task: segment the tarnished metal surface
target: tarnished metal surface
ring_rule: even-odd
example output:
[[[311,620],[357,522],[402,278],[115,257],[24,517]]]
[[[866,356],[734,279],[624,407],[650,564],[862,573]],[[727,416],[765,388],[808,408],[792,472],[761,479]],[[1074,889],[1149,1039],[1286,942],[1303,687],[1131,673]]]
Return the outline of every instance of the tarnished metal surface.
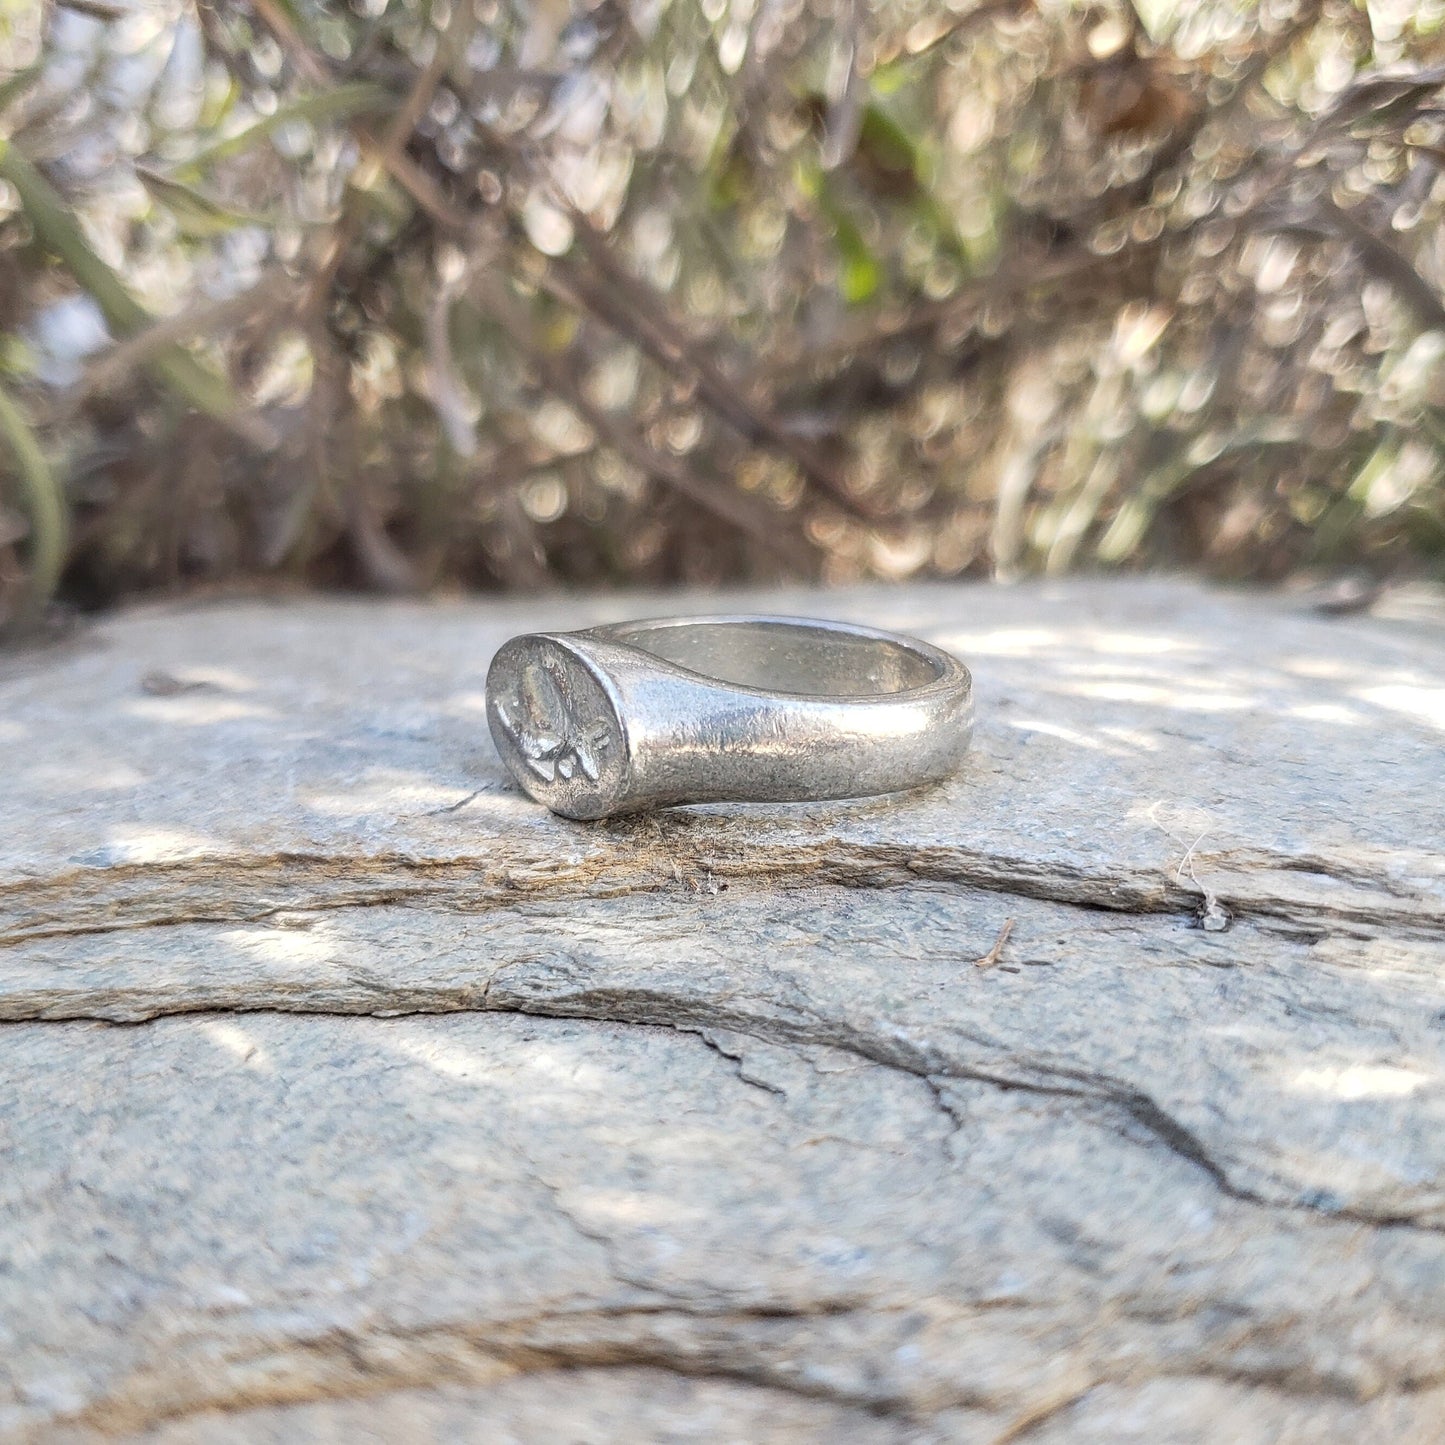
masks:
[[[824,800],[884,794],[942,781],[960,766],[973,728],[971,675],[955,657],[930,644],[858,625],[773,616],[725,616],[624,623],[573,633],[532,634],[512,639],[499,650],[488,675],[488,717],[499,754],[522,789],[553,811],[575,819],[592,819],[688,802]]]

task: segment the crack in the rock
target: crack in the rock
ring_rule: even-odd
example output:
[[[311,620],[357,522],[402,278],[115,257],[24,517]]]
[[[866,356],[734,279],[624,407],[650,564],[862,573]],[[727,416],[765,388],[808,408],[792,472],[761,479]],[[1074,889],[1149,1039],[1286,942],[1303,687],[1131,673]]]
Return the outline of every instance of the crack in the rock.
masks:
[[[992,1437],[988,1445],[1015,1445],[1032,1437],[1039,1429],[1066,1412],[1104,1385],[1120,1385],[1137,1388],[1145,1384],[1164,1381],[1206,1381],[1254,1390],[1270,1391],[1290,1399],[1309,1400],[1332,1399],[1346,1404],[1367,1405],[1393,1397],[1406,1398],[1436,1389],[1445,1383],[1445,1374],[1408,1380],[1363,1399],[1354,1388],[1329,1389],[1323,1380],[1306,1386],[1289,1373],[1235,1369],[1202,1361],[1194,1369],[1163,1368],[1142,1376],[1136,1371],[1099,1373],[1083,1386],[1069,1388],[1025,1407],[997,1434]]]
[[[942,1412],[967,1408],[1000,1415],[1010,1406],[994,1392],[954,1381],[950,1389],[918,1397],[868,1371],[855,1387],[820,1372],[803,1373],[790,1367],[791,1351],[737,1331],[907,1314],[914,1305],[861,1295],[741,1305],[649,1291],[653,1299],[588,1304],[528,1316],[403,1325],[334,1326],[308,1336],[263,1342],[263,1351],[208,1352],[214,1368],[184,1378],[181,1390],[154,1371],[130,1377],[126,1394],[105,1396],[38,1429],[61,1424],[88,1426],[108,1435],[148,1429],[211,1412],[235,1415],[245,1410],[349,1400],[447,1384],[486,1387],[508,1379],[558,1370],[645,1368],[679,1376],[775,1390],[805,1401],[842,1407],[916,1431]],[[1141,1384],[1155,1379],[1199,1379],[1273,1391],[1291,1398],[1359,1402],[1359,1392],[1290,1370],[1244,1369],[1203,1358],[1184,1370],[1162,1362],[1141,1372],[1139,1358],[1131,1353],[1122,1372],[1107,1368],[1093,1374],[1088,1384],[1017,1408],[992,1443],[1021,1441],[1103,1383]],[[1404,1397],[1445,1384],[1445,1375],[1412,1377],[1380,1392]],[[257,1364],[278,1359],[285,1351],[285,1376],[272,1382]],[[241,1382],[229,1390],[218,1388],[234,1370]],[[297,1364],[309,1358],[319,1367],[298,1373]]]
[[[298,1405],[449,1384],[487,1385],[520,1375],[581,1368],[652,1368],[683,1377],[772,1389],[811,1402],[845,1407],[880,1419],[911,1423],[919,1417],[904,1398],[848,1389],[791,1370],[772,1350],[757,1349],[752,1359],[726,1357],[726,1332],[753,1325],[762,1327],[891,1312],[899,1307],[851,1298],[795,1304],[780,1301],[757,1307],[713,1306],[695,1300],[665,1299],[551,1312],[526,1319],[444,1323],[417,1327],[371,1327],[365,1332],[342,1326],[284,1342],[293,1365],[286,1378],[271,1385],[255,1365],[275,1357],[271,1348],[261,1357],[234,1353],[221,1362],[238,1370],[241,1384],[228,1393],[194,1386],[179,1398],[154,1379],[131,1379],[129,1398],[112,1394],[64,1417],[63,1423],[112,1434],[149,1429],[212,1411],[232,1414],[259,1407]],[[310,1357],[321,1366],[304,1379],[295,1378],[295,1361]],[[633,1338],[605,1337],[608,1322],[635,1327]],[[704,1327],[699,1340],[687,1336],[688,1323]],[[549,1331],[581,1335],[574,1339],[547,1338]],[[205,1372],[210,1379],[224,1380],[225,1368]],[[707,1339],[707,1331],[722,1332],[723,1339]]]
[[[1390,1227],[1445,1234],[1445,1226],[1406,1214],[1390,1215],[1358,1209],[1328,1208],[1300,1199],[1275,1199],[1237,1183],[1197,1136],[1148,1095],[1129,1084],[1106,1076],[1047,1066],[1043,1080],[1018,1077],[927,1055],[915,1048],[890,1045],[857,1030],[819,1022],[809,1028],[746,1015],[725,1017],[723,1028],[773,1044],[808,1044],[834,1048],[872,1064],[902,1072],[922,1081],[957,1128],[962,1122],[942,1097],[940,1080],[976,1081],[1002,1090],[1112,1105],[1170,1153],[1202,1172],[1222,1194],[1246,1204],[1382,1228]],[[514,1002],[513,1011],[550,1018],[585,1018],[614,1023],[660,1025],[688,1030],[711,1021],[678,1011],[678,999],[634,993],[630,1001],[642,1005],[627,1013],[585,1007],[587,1003],[608,998],[596,990],[572,996],[582,1008],[560,1009],[555,997],[542,1009],[528,999]]]
[[[723,882],[792,889],[825,885],[883,890],[927,882],[1111,913],[1195,917],[1199,893],[1159,870],[1124,869],[1098,872],[948,847],[852,843],[836,840],[810,848],[717,840],[714,849],[701,848],[685,837],[660,850],[622,834],[616,851],[557,866],[534,859],[485,857],[433,859],[377,854],[362,859],[296,852],[78,870],[55,878],[0,886],[0,921],[7,900],[14,900],[7,926],[0,926],[0,948],[38,939],[207,922],[256,922],[283,912],[443,902],[453,912],[484,912],[530,898],[558,900],[664,894],[676,890],[681,874],[699,873]],[[1445,911],[1386,879],[1321,858],[1297,859],[1263,853],[1250,866],[1259,874],[1305,872],[1380,890],[1384,905],[1239,896],[1223,885],[1214,891],[1234,918],[1270,919],[1300,929],[1331,925],[1437,936],[1445,930]],[[185,893],[214,888],[215,901]],[[91,917],[82,911],[88,901],[98,909]]]
[[[648,1281],[629,1272],[620,1265],[617,1255],[617,1243],[612,1235],[588,1225],[563,1199],[561,1187],[543,1175],[530,1155],[522,1154],[529,1164],[525,1174],[547,1195],[550,1208],[581,1238],[595,1245],[602,1251],[608,1274],[615,1280],[644,1294],[657,1293]]]
[[[717,1031],[699,1027],[681,1029],[694,1034],[705,1046],[733,1065],[732,1074],[744,1084],[776,1097],[787,1098],[787,1091],[769,1081],[747,1072],[743,1050],[733,1051],[724,1045]]]
[[[950,1163],[956,1162],[953,1152],[954,1141],[966,1126],[966,1117],[948,1098],[945,1086],[949,1080],[932,1074],[917,1075],[930,1091],[935,1107],[949,1120],[949,1130],[939,1143],[945,1159]]]
[[[964,1122],[941,1095],[942,1081],[976,1082],[1005,1091],[1113,1106],[1170,1154],[1200,1171],[1222,1195],[1249,1205],[1375,1228],[1395,1228],[1432,1234],[1445,1234],[1445,1224],[1407,1215],[1319,1205],[1304,1199],[1273,1198],[1237,1183],[1208,1150],[1202,1140],[1143,1091],[1108,1076],[1050,1065],[1039,1070],[1046,1078],[1025,1078],[966,1064],[893,1041],[892,1045],[831,1021],[815,1020],[813,1027],[760,1018],[754,1014],[705,1014],[691,1001],[634,990],[628,994],[629,1010],[618,1010],[616,997],[595,989],[541,1002],[524,998],[493,998],[494,975],[484,988],[476,1008],[448,1009],[446,1013],[491,1013],[632,1027],[665,1028],[698,1038],[699,1043],[726,1058],[733,1057],[702,1035],[705,1029],[721,1029],[776,1046],[819,1045],[919,1080],[958,1129]],[[287,1015],[338,1018],[423,1016],[437,1010],[346,1011],[300,1008],[213,1009],[199,1008],[161,1017],[195,1016],[207,1013]],[[0,1021],[0,1027],[92,1022],[119,1028],[144,1027],[158,1021],[157,1017],[123,1020],[84,1018]]]

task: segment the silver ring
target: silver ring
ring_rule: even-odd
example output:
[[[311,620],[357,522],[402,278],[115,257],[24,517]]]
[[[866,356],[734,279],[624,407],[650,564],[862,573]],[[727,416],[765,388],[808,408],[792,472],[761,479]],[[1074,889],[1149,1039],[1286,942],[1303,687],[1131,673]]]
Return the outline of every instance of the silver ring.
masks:
[[[971,674],[956,658],[922,641],[852,624],[769,616],[716,616],[637,621],[576,632],[524,634],[505,643],[494,658],[487,677],[487,714],[496,749],[524,792],[554,812],[573,819],[592,819],[676,804],[725,801],[798,801],[870,796],[937,782],[956,771],[969,744],[973,716]]]

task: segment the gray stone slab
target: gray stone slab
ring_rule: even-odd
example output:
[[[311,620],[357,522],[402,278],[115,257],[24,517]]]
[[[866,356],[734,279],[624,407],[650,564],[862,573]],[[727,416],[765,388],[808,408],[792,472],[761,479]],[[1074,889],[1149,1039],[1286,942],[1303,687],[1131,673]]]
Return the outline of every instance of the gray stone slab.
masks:
[[[793,880],[934,877],[1103,907],[1191,912],[1208,889],[1224,907],[1315,929],[1335,923],[1437,932],[1445,919],[1445,797],[1438,783],[1445,724],[1445,608],[1425,595],[1401,618],[1320,619],[1274,601],[1165,583],[764,594],[728,599],[726,605],[824,613],[905,628],[961,652],[977,673],[980,718],[972,766],[952,785],[908,798],[812,807],[697,810],[603,825],[560,825],[510,787],[486,737],[482,687],[491,651],[519,628],[578,624],[689,604],[651,599],[498,604],[255,603],[136,613],[105,624],[59,659],[15,667],[0,683],[0,745],[13,763],[0,804],[0,938],[196,917],[255,918],[278,906],[435,898],[487,907],[520,891],[599,893],[650,885],[680,872]]]
[[[1201,930],[1189,918],[1083,909],[956,886],[768,888],[735,883],[717,894],[681,883],[659,893],[519,904],[485,913],[448,914],[423,906],[295,912],[251,924],[192,924],[35,940],[6,949],[0,983],[0,1020],[99,1018],[126,1021],[200,1010],[395,1014],[476,1009],[620,1020],[838,1048],[937,1082],[983,1078],[1004,1087],[1077,1096],[1193,1158],[1232,1192],[1287,1207],[1445,1229],[1445,949],[1430,940],[1346,937],[1304,942],[1243,919],[1221,934]],[[999,966],[978,968],[1007,920],[1013,925]]]
[[[941,589],[731,599],[903,626],[963,651],[979,674],[979,745],[966,774],[934,792],[849,806],[700,809],[600,826],[552,819],[511,791],[486,741],[480,687],[491,649],[510,631],[657,610],[657,602],[413,605],[243,603],[121,616],[59,653],[6,662],[0,677],[0,1440],[365,1440],[1355,1441],[1445,1440],[1445,612],[1433,593],[1395,594],[1381,616],[1325,621],[1288,603],[1162,583]]]
[[[836,1049],[697,1038],[671,1029],[473,1013],[392,1019],[217,1015],[124,1029],[86,1023],[7,1029],[6,1073],[39,1082],[5,1118],[6,1327],[0,1377],[9,1395],[0,1426],[38,1439],[56,1418],[113,1430],[205,1410],[477,1380],[541,1365],[643,1364],[761,1384],[918,1425],[948,1411],[947,1439],[982,1440],[1116,1377],[1171,1376],[1260,1382],[1325,1399],[1411,1391],[1433,1381],[1445,1356],[1445,1259],[1434,1231],[1363,1226],[1229,1198],[1201,1168],[1088,1100],[955,1079],[945,1088]]]

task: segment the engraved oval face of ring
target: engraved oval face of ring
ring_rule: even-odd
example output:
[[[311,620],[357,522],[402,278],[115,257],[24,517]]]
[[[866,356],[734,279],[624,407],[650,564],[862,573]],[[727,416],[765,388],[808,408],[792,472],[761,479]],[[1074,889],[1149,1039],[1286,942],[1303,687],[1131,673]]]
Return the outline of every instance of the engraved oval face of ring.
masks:
[[[579,819],[603,817],[626,788],[629,767],[625,739],[617,710],[607,688],[586,661],[550,638],[533,636],[512,639],[499,650],[489,670],[487,684],[487,715],[492,736],[510,771],[530,797],[557,813]]]

